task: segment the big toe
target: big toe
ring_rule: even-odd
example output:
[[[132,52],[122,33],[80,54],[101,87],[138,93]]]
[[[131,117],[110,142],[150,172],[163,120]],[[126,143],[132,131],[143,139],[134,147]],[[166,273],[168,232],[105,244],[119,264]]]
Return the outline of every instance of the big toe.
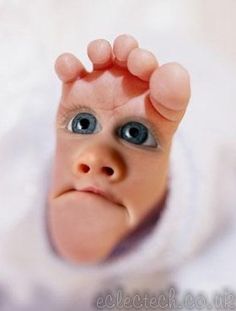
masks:
[[[191,92],[190,87],[190,80],[188,72],[180,65],[176,63],[168,63],[163,65],[154,71],[150,79],[150,98],[153,105],[160,114],[165,118],[171,121],[175,121],[179,122],[182,118],[187,107]]]

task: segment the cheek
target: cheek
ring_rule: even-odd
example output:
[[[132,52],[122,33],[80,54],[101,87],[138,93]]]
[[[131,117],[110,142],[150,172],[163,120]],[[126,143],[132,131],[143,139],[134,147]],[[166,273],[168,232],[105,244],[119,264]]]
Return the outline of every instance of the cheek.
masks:
[[[147,159],[143,162],[139,161],[133,161],[140,164],[133,167],[133,172],[130,176],[129,183],[127,187],[128,204],[130,212],[135,220],[137,221],[141,220],[148,211],[153,208],[156,204],[162,197],[165,192],[168,172],[168,159],[166,156],[162,156],[159,158],[151,159]]]
[[[66,140],[60,138],[57,140],[57,144],[55,152],[54,159],[52,174],[52,182],[53,192],[57,192],[62,190],[65,184],[66,185],[70,185],[72,181],[72,177],[73,159],[75,152],[72,147],[74,145],[70,143],[69,145],[68,145]]]

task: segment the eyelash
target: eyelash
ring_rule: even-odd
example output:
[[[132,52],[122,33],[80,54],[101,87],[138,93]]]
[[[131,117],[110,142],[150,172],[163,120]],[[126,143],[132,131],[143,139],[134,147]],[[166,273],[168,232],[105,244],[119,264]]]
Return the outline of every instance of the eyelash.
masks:
[[[81,105],[75,104],[72,102],[70,106],[65,109],[66,110],[61,111],[60,115],[60,119],[59,122],[62,127],[67,127],[72,118],[74,118],[77,114],[81,112],[85,112],[90,113],[96,116],[96,115],[92,109],[91,111],[88,107]]]

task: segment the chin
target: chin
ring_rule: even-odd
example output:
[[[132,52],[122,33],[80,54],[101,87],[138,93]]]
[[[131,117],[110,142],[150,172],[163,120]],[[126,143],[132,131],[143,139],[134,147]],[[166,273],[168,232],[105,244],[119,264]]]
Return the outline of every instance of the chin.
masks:
[[[57,255],[62,258],[62,259],[75,264],[86,264],[90,265],[99,264],[105,261],[109,256],[112,250],[113,249],[100,248],[98,249],[94,248],[90,248],[88,244],[86,247],[80,247],[75,249],[71,248],[66,245],[61,245],[55,250],[57,251]]]
[[[82,193],[81,194],[72,192],[50,201],[47,215],[48,229],[50,240],[55,252],[61,257],[66,260],[76,263],[92,264],[101,262],[106,259],[121,240],[130,230],[130,223],[127,214],[126,208],[118,206],[94,195]]]
[[[89,232],[89,236],[81,233],[76,239],[72,231],[68,231],[66,235],[63,229],[57,227],[55,224],[51,223],[50,230],[51,242],[54,249],[57,255],[63,259],[73,263],[82,264],[93,264],[100,263],[106,260],[122,238],[119,232],[113,232],[112,236],[108,236],[102,232],[90,233]]]

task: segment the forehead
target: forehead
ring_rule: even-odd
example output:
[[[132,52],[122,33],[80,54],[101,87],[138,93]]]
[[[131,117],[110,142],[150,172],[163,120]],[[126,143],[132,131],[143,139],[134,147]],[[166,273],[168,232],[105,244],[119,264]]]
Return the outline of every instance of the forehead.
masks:
[[[93,109],[98,109],[110,111],[122,106],[125,108],[125,105],[133,106],[129,104],[136,99],[145,94],[148,88],[148,84],[131,75],[125,70],[117,69],[113,69],[102,71],[103,72],[96,71],[88,75],[84,78],[75,82],[72,87],[68,95],[67,100],[68,105],[72,104],[74,106],[78,105],[81,106],[87,106]]]

